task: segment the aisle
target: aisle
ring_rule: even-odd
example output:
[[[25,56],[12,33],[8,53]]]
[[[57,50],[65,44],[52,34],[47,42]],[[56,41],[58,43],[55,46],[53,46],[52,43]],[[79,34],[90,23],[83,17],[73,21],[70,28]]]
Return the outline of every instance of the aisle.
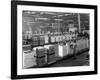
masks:
[[[62,60],[55,63],[49,66],[50,67],[57,67],[70,66],[88,66],[89,64],[89,59],[88,61],[86,57],[88,53],[89,52],[84,52],[86,53],[83,53],[77,56],[77,58],[75,60],[72,56],[71,58]]]

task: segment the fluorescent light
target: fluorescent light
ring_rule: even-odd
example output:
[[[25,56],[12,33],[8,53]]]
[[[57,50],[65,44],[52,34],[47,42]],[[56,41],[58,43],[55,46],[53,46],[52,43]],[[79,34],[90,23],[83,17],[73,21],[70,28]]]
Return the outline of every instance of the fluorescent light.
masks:
[[[36,20],[50,20],[47,18],[36,18]]]
[[[42,12],[39,14],[45,14],[56,15],[56,13],[52,12]]]
[[[62,19],[53,19],[56,21],[62,21]]]
[[[67,16],[72,14],[67,13],[69,14],[65,14],[63,15]]]
[[[58,15],[58,17],[61,17],[65,15],[63,15]]]

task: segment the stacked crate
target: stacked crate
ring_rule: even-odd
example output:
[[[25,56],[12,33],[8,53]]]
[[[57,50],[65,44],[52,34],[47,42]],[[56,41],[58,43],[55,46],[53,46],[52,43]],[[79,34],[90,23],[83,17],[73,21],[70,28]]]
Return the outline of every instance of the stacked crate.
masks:
[[[46,48],[47,52],[47,60],[48,64],[52,63],[56,61],[55,50],[55,46],[53,45],[45,45],[47,46],[43,46]]]
[[[40,36],[39,37],[39,45],[44,45],[45,43],[45,39],[43,35],[42,35]]]
[[[48,55],[47,60],[48,58],[48,63],[52,63],[56,61],[55,56],[55,50],[54,46],[50,46],[48,51]]]
[[[36,58],[37,66],[40,67],[46,65],[46,59],[45,55],[46,53],[45,48],[41,47],[37,47],[36,50]]]
[[[39,44],[39,37],[38,36],[34,36],[32,37],[32,41],[31,45],[36,46],[40,45]]]

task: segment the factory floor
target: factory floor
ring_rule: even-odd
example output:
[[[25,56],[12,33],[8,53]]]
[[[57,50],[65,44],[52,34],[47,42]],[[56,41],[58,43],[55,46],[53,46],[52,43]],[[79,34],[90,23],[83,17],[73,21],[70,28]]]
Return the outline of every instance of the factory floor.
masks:
[[[76,56],[78,57],[76,59],[73,57],[68,58],[58,61],[55,63],[48,66],[49,67],[62,67],[67,66],[65,67],[70,66],[89,66],[89,59],[87,57],[88,51],[83,53],[82,53]]]

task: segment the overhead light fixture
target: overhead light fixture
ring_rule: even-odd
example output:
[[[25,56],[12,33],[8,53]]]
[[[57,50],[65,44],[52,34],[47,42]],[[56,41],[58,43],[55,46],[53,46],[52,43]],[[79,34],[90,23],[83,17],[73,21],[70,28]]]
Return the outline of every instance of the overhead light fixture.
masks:
[[[63,15],[58,15],[58,17],[61,17],[65,15]]]
[[[56,13],[52,12],[42,12],[39,14],[45,14],[56,15]]]
[[[27,25],[33,24],[34,23],[38,23],[36,22],[26,22]]]
[[[35,14],[37,12],[33,12],[32,10],[31,14]]]
[[[34,18],[37,20],[50,20],[47,18]]]
[[[32,12],[28,11],[25,13],[29,14]]]
[[[63,15],[67,16],[72,14],[71,13],[69,14],[70,13],[66,14]]]
[[[62,21],[62,19],[53,19],[56,21]]]
[[[44,12],[40,12],[41,15],[45,13]]]
[[[37,12],[31,11],[26,11],[23,13],[31,14],[35,14]]]

